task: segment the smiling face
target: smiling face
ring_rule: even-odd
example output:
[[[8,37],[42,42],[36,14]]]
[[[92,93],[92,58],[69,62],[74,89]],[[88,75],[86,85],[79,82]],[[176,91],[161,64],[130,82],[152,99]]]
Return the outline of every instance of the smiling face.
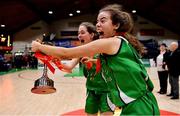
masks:
[[[80,25],[78,31],[78,39],[82,42],[80,43],[85,44],[91,42],[93,39],[93,34],[90,34],[87,30],[87,29],[84,25]]]
[[[106,38],[114,36],[118,27],[118,26],[113,24],[112,22],[110,13],[107,11],[102,11],[104,12],[100,12],[97,18],[97,22],[96,27],[97,31],[100,35],[99,38]]]

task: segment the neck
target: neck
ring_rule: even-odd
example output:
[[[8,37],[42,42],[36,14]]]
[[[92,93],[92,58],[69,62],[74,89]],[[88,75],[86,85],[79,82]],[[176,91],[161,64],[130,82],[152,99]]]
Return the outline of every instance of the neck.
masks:
[[[127,32],[117,32],[116,31],[115,36],[125,36],[125,33]]]

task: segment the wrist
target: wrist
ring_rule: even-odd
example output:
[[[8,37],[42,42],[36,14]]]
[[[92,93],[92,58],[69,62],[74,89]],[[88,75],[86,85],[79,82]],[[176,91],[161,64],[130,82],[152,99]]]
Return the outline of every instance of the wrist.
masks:
[[[40,42],[37,47],[37,51],[41,51],[41,48],[42,44]]]

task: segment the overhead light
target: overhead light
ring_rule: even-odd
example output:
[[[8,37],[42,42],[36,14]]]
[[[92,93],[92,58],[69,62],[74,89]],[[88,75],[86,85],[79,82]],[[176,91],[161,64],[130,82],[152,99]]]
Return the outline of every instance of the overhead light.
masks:
[[[53,11],[48,11],[49,14],[53,14]]]
[[[1,37],[1,42],[5,42],[6,39],[2,33],[1,35],[0,39]]]
[[[11,46],[10,43],[10,35],[8,35],[7,45],[8,47]]]
[[[76,13],[80,13],[82,11],[78,10],[77,9]]]
[[[132,10],[132,13],[136,13],[136,10]]]
[[[1,37],[1,42],[5,42],[6,38],[5,37]]]
[[[3,24],[1,24],[1,27],[5,27],[5,25]]]
[[[70,12],[69,16],[73,16],[72,12],[71,14]]]

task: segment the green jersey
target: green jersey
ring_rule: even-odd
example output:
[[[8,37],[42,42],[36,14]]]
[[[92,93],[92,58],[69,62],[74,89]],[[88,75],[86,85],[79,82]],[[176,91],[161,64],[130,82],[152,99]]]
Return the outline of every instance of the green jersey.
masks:
[[[140,59],[139,55],[138,54],[134,48],[129,44],[127,40],[120,36],[117,38],[121,39],[121,43],[120,47],[118,51],[115,55],[110,55],[104,54],[100,55],[101,62],[102,66],[102,71],[101,69],[103,79],[105,80],[107,84],[110,91],[110,94],[112,98],[112,102],[117,106],[123,106],[141,97],[149,91],[152,91],[153,87],[153,85],[148,76],[144,66]]]
[[[93,64],[92,68],[88,70],[84,64],[83,66],[83,70],[84,74],[87,79],[86,84],[87,89],[91,90],[100,91],[108,91],[107,89],[107,85],[103,78],[101,76],[101,72],[100,70],[97,74],[96,71],[96,64],[93,63]],[[97,59],[99,58],[99,55],[96,55],[92,58]]]

